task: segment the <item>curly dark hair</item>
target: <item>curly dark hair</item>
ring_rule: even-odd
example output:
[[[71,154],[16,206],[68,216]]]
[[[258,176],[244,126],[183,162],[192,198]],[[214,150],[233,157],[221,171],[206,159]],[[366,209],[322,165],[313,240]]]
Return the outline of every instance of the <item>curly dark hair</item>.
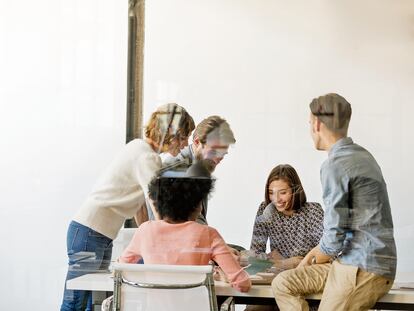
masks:
[[[163,177],[158,176],[153,178],[149,185],[149,196],[153,201],[161,219],[168,218],[173,221],[182,222],[188,221],[190,217],[199,205],[202,200],[208,197],[214,186],[214,181],[210,178],[171,177]]]

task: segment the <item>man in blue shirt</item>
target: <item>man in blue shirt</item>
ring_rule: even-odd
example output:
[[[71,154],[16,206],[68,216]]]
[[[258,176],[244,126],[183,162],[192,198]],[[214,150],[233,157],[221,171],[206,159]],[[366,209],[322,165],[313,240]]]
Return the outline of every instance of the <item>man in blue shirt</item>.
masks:
[[[304,296],[314,293],[323,292],[319,310],[369,310],[391,287],[396,273],[396,250],[393,232],[393,224],[386,185],[380,168],[373,156],[364,148],[354,143],[347,133],[352,110],[350,104],[339,94],[328,94],[314,99],[310,105],[310,131],[316,149],[328,152],[328,158],[321,166],[320,174],[323,191],[323,200],[325,205],[324,232],[319,244],[306,255],[297,269],[285,271],[277,276],[271,285],[280,310],[310,310]]]

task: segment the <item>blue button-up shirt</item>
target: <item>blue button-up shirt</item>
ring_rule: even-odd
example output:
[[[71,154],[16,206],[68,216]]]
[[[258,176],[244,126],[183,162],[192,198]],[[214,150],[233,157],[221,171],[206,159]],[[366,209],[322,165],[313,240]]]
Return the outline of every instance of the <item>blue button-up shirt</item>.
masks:
[[[393,224],[386,184],[383,178],[381,170],[373,156],[364,148],[356,144],[348,137],[337,141],[332,147],[329,152],[328,158],[322,165],[320,173],[325,207],[324,232],[320,242],[320,247],[323,253],[333,256],[338,256],[341,263],[356,266],[368,272],[374,273],[391,279],[395,278],[397,257],[393,231]]]

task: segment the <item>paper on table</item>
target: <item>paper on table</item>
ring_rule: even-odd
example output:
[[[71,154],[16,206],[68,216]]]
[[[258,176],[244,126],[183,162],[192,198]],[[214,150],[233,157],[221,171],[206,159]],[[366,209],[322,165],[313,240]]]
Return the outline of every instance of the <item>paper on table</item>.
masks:
[[[254,257],[249,257],[248,260],[249,264],[245,269],[246,272],[250,275],[255,275],[259,272],[263,272],[270,268],[273,264],[273,262],[269,260],[259,259],[258,259]]]
[[[392,289],[410,290],[414,290],[414,282],[394,282]]]

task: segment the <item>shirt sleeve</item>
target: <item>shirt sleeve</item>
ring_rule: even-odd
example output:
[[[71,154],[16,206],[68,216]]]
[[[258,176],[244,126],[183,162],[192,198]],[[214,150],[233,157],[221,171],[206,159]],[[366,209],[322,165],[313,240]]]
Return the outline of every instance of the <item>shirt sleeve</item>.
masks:
[[[246,292],[250,289],[251,285],[251,281],[248,274],[244,271],[236,260],[231,253],[227,245],[223,239],[218,232],[214,229],[210,227],[210,236],[212,247],[212,258],[221,268],[227,277],[230,282],[231,286],[242,292]]]
[[[136,171],[137,169],[137,179],[146,197],[148,196],[148,186],[152,178],[156,175],[157,171],[161,169],[161,159],[157,153],[153,152],[149,153],[149,152],[140,156],[138,161]]]
[[[178,162],[179,162],[185,158],[180,154],[179,154],[175,157],[167,152],[166,152],[162,154],[161,153],[162,165],[164,167],[166,167],[174,164]]]
[[[311,214],[310,216],[311,220],[311,224],[310,228],[313,228],[311,229],[311,233],[312,245],[314,245],[315,246],[319,244],[323,233],[323,228],[324,212],[320,204],[318,203],[312,202],[307,203],[310,205],[311,210]]]
[[[163,169],[164,168],[168,166],[176,164],[189,158],[189,162],[191,162],[192,158],[191,153],[190,146],[186,146],[185,148],[181,150],[179,154],[176,156],[174,156],[167,152],[163,153],[160,155],[162,162]]]
[[[119,258],[118,261],[122,263],[136,263],[142,258],[141,253],[141,249],[142,245],[141,238],[144,234],[144,228],[146,227],[146,223],[144,223],[138,228],[137,228],[132,239],[129,244],[123,252]]]
[[[265,202],[262,202],[257,212],[254,223],[252,237],[251,241],[250,250],[254,251],[256,254],[265,253],[266,251],[266,246],[269,235],[268,233],[268,229],[266,225],[265,217],[263,216],[263,212],[266,206]]]
[[[328,162],[321,170],[321,179],[323,191],[323,197],[325,206],[324,229],[320,244],[321,251],[327,255],[334,256],[343,250],[345,239],[347,232],[351,226],[352,217],[349,202],[349,195],[350,191],[349,182],[349,178],[345,171],[338,165],[333,166],[332,162]]]

